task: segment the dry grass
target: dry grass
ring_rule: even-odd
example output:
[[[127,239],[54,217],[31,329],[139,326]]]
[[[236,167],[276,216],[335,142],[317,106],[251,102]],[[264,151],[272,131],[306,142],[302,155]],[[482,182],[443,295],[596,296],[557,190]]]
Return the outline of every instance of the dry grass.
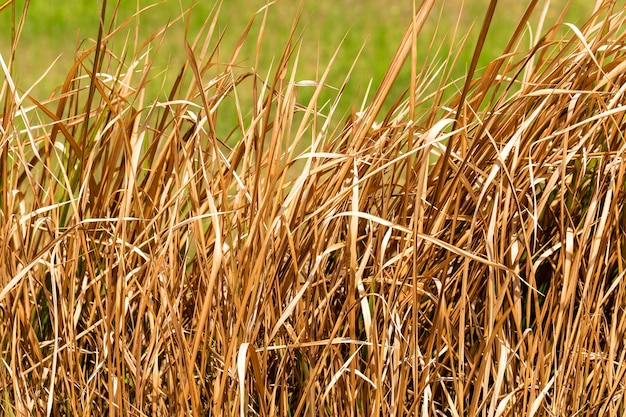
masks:
[[[154,52],[122,62],[107,49],[107,40],[117,32],[105,20],[95,47],[82,53],[57,95],[40,102],[11,83],[11,57],[2,57],[0,156],[0,409],[3,415],[255,415],[268,416],[359,415],[617,415],[626,412],[625,225],[625,125],[626,57],[623,10],[604,0],[585,26],[558,31],[563,22],[539,30],[531,51],[520,48],[526,15],[501,58],[479,73],[473,60],[463,89],[451,99],[444,92],[457,85],[446,75],[455,61],[418,67],[413,46],[433,0],[418,8],[386,76],[367,104],[346,117],[333,113],[342,90],[331,103],[318,102],[328,70],[321,67],[316,83],[297,79],[298,33],[294,34],[271,74],[248,73],[236,66],[237,51],[221,51],[211,15],[201,36],[185,48],[188,58],[166,103],[143,102]],[[405,60],[415,74],[404,98],[388,97],[392,85]],[[314,89],[310,102],[299,102],[298,90]],[[214,132],[226,122],[231,137],[219,139]],[[262,45],[262,31],[244,40]],[[390,113],[380,113],[387,100],[396,101]],[[251,97],[252,108],[244,108],[239,97]],[[237,121],[224,111],[229,106],[236,109]]]

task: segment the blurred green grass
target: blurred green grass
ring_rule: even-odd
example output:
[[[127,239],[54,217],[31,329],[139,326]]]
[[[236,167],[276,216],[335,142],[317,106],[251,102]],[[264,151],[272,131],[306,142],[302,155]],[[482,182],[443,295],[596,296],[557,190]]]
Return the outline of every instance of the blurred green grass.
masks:
[[[297,79],[316,79],[323,71],[337,47],[343,42],[338,58],[334,63],[327,84],[340,88],[361,47],[362,52],[344,92],[345,109],[362,101],[370,80],[374,90],[382,79],[410,20],[413,8],[411,1],[390,1],[384,5],[374,0],[338,0],[330,3],[306,0],[301,3],[296,1],[280,1],[269,9],[266,30],[257,71],[265,75],[284,49],[295,16],[301,11],[302,15],[297,34],[302,34]],[[70,4],[33,0],[30,5],[15,59],[12,77],[22,91],[28,89],[52,66],[51,70],[33,90],[33,95],[39,99],[50,96],[55,88],[62,84],[72,64],[77,50],[92,46],[97,36],[102,1],[77,1]],[[458,79],[464,75],[489,1],[480,0],[447,0],[439,3],[418,39],[418,68],[426,62],[443,62],[450,50],[461,55],[452,73]],[[161,44],[152,71],[153,83],[148,87],[149,99],[163,99],[186,58],[184,45],[185,25],[190,25],[187,37],[190,42],[219,4],[212,1],[196,3],[190,14],[170,27]],[[131,57],[137,53],[133,49],[161,27],[174,20],[195,3],[189,0],[142,0],[135,2],[120,2],[116,25],[146,6],[155,6],[139,14],[108,46],[120,54],[126,41],[129,49],[124,56]],[[266,0],[224,1],[219,12],[217,31],[224,34],[220,49],[222,62],[228,59],[245,27],[256,11],[266,4]],[[528,2],[501,0],[479,65],[483,66],[501,54],[518,18]],[[243,71],[253,66],[260,18],[256,21],[237,61]],[[0,52],[7,62],[11,47],[11,6],[0,13]],[[566,21],[580,24],[587,16],[592,7],[586,0],[574,0]],[[409,84],[410,71],[407,65],[390,97],[397,97]],[[547,26],[561,12],[566,0],[552,1]],[[459,37],[468,34],[466,46],[459,51],[459,39],[453,40],[451,35],[459,18]],[[304,89],[298,100],[306,102],[312,89]],[[19,15],[24,0],[15,0],[14,4]],[[446,53],[435,56],[429,49],[435,47]],[[213,47],[218,41],[215,34],[210,43]],[[524,36],[530,46],[530,33]],[[534,23],[542,6],[535,13]]]

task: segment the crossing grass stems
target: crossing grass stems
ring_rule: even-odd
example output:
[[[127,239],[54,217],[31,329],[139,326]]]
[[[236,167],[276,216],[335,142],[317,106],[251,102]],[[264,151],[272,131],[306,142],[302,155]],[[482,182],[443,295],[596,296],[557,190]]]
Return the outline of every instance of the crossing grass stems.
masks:
[[[477,64],[497,2],[491,1],[464,80],[450,78],[456,55],[424,63],[416,61],[416,40],[436,51],[437,40],[419,38],[434,1],[414,5],[414,16],[380,85],[346,114],[337,110],[347,97],[325,83],[337,54],[313,81],[298,78],[299,31],[297,23],[270,72],[262,73],[237,66],[241,44],[252,41],[263,55],[264,20],[280,3],[262,8],[252,17],[261,23],[259,31],[245,30],[235,50],[221,50],[216,6],[199,35],[180,44],[186,58],[164,100],[146,101],[145,88],[157,78],[151,65],[167,26],[136,47],[137,55],[115,55],[107,43],[122,34],[129,20],[112,26],[113,3],[103,1],[100,31],[91,46],[79,52],[63,84],[49,98],[39,99],[13,83],[12,63],[20,48],[2,59],[0,138],[0,405],[3,415],[259,415],[263,416],[364,415],[615,415],[624,413],[625,335],[624,133],[626,54],[624,46],[624,11],[610,1],[599,1],[586,23],[578,27],[559,20],[536,27],[529,47],[527,22],[532,11],[547,12],[532,0],[501,56],[482,69]],[[400,96],[389,95],[402,67],[411,68],[411,81]],[[15,39],[21,34],[20,11],[13,3]],[[310,89],[310,100],[299,99],[301,89]]]

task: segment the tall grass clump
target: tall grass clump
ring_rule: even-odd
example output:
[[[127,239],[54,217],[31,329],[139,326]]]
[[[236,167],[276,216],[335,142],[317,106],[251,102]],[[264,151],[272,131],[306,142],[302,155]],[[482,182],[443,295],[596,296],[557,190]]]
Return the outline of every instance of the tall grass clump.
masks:
[[[45,100],[14,83],[13,61],[20,55],[19,37],[25,14],[12,4],[15,36],[11,56],[1,56],[0,125],[0,408],[2,415],[193,415],[328,416],[480,415],[484,416],[621,415],[626,411],[626,283],[625,155],[626,13],[612,1],[598,1],[591,17],[581,26],[541,18],[548,12],[532,0],[501,56],[482,69],[477,65],[497,2],[492,1],[481,23],[471,62],[457,63],[453,52],[447,59],[418,63],[416,48],[428,48],[436,58],[437,40],[420,38],[434,0],[419,5],[380,86],[347,114],[340,112],[344,88],[332,89],[326,82],[336,56],[311,80],[298,78],[301,31],[296,23],[282,50],[264,50],[265,19],[279,4],[258,10],[259,31],[245,30],[235,50],[221,49],[216,7],[199,35],[180,40],[180,51],[187,59],[163,92],[168,100],[146,101],[146,86],[160,81],[151,67],[167,26],[142,44],[124,44],[120,51],[108,46],[132,23],[115,21],[115,6],[104,1],[98,36],[79,51],[64,83]],[[265,73],[239,65],[241,44],[256,43],[256,63],[261,53],[277,55],[272,69]],[[402,67],[410,68],[411,80],[400,97],[389,95]],[[457,81],[449,75],[454,65],[466,65],[466,78]],[[527,28],[532,13],[539,13],[539,27]]]

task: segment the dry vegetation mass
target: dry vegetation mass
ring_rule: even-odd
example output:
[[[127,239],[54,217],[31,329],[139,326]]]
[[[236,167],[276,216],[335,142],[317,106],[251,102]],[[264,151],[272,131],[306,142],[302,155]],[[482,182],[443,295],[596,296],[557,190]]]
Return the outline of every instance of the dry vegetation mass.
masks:
[[[577,27],[558,20],[530,30],[525,22],[538,2],[532,0],[501,56],[483,69],[476,68],[496,2],[491,1],[464,81],[450,79],[455,55],[443,62],[418,63],[414,46],[430,44],[420,34],[434,0],[419,5],[381,85],[349,114],[337,114],[343,91],[326,86],[329,67],[320,67],[317,80],[298,79],[299,31],[295,31],[268,74],[238,67],[240,49],[220,50],[216,7],[199,36],[179,46],[187,58],[164,102],[145,101],[146,86],[159,78],[150,68],[166,27],[145,44],[129,45],[137,54],[116,55],[107,45],[129,22],[111,25],[112,4],[103,1],[102,26],[92,48],[80,51],[65,83],[48,99],[38,99],[12,82],[12,56],[1,56],[0,167],[0,411],[1,415],[92,415],[407,416],[622,415],[626,410],[626,294],[625,171],[626,13],[614,1],[599,1],[586,24]],[[412,80],[400,98],[389,94],[403,65],[411,70]],[[265,25],[243,34],[240,42],[253,42],[261,55]],[[279,4],[260,10],[254,18],[261,23]],[[15,9],[15,38],[20,35],[20,10]]]

